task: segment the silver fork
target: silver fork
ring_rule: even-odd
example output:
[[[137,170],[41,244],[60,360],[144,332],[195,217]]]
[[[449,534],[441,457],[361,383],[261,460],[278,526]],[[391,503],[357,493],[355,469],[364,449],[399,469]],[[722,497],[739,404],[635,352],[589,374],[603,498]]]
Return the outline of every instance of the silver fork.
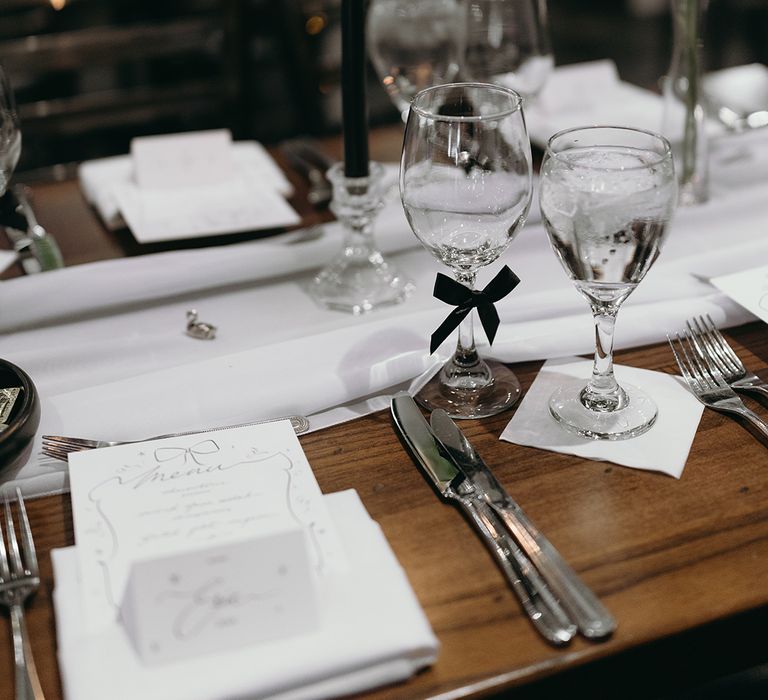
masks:
[[[43,435],[43,453],[50,457],[61,460],[66,461],[69,453],[73,452],[153,440],[226,430],[232,428],[246,427],[284,420],[289,420],[296,434],[301,434],[309,430],[310,426],[309,420],[303,416],[295,415],[282,418],[269,419],[228,426],[217,427],[201,430],[172,433],[134,440],[124,441],[111,441],[62,436]]]
[[[24,614],[24,602],[38,589],[40,581],[37,558],[27,513],[20,490],[16,488],[16,496],[18,504],[18,515],[21,537],[21,553],[15,531],[11,505],[6,493],[4,503],[5,519],[5,539],[0,529],[0,603],[9,607],[14,647],[16,700],[45,700],[37,674],[28,637]]]
[[[702,359],[713,365],[722,375],[725,381],[734,389],[768,398],[768,384],[757,375],[747,370],[743,363],[725,338],[715,326],[710,315],[690,319],[686,325],[691,335],[697,342],[697,346],[702,352]]]
[[[684,338],[677,334],[674,339],[668,335],[667,338],[681,372],[690,389],[702,404],[708,407],[725,413],[732,414],[745,418],[755,427],[764,438],[768,439],[768,424],[746,406],[743,402],[725,381],[721,373],[714,367],[708,367],[701,362],[696,346],[696,342],[688,331],[684,331]]]

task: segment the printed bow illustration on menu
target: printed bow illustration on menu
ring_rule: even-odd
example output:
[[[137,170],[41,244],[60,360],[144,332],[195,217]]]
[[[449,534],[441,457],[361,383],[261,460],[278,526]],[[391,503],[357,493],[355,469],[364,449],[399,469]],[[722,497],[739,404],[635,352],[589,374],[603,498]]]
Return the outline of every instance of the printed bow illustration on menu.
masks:
[[[154,450],[154,454],[155,460],[159,463],[165,463],[177,460],[182,460],[180,463],[185,465],[189,456],[198,466],[208,466],[205,462],[200,460],[209,455],[218,453],[220,449],[218,445],[214,440],[206,439],[187,448],[181,447],[159,447]]]

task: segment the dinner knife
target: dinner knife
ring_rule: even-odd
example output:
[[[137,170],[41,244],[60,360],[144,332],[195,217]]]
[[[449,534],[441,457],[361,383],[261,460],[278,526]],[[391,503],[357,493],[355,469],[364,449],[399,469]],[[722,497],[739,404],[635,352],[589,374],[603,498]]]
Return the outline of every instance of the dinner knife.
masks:
[[[462,432],[445,411],[438,409],[432,412],[430,421],[432,430],[454,459],[468,479],[480,493],[484,493],[494,513],[498,516],[545,579],[551,589],[576,623],[581,633],[588,638],[596,639],[610,635],[616,628],[615,619],[566,562],[554,546],[529,519],[523,510],[508,494]]]
[[[536,570],[514,540],[507,536],[503,526],[489,505],[475,489],[435,436],[412,398],[404,391],[393,397],[391,407],[394,423],[423,471],[430,479],[442,497],[459,505],[463,510],[497,561],[533,625],[546,640],[558,646],[568,643],[576,632],[576,628]]]

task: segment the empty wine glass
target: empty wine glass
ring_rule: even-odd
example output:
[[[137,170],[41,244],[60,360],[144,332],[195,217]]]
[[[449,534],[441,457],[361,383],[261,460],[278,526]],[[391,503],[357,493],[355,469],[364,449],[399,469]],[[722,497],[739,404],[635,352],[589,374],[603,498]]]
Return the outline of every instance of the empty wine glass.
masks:
[[[675,206],[677,191],[671,148],[667,140],[652,132],[620,127],[586,127],[563,131],[550,138],[541,167],[540,202],[544,222],[552,247],[564,269],[591,307],[596,329],[596,350],[592,376],[585,387],[565,384],[553,394],[549,406],[551,414],[569,430],[589,438],[614,440],[634,437],[648,430],[657,418],[657,406],[643,391],[630,385],[619,386],[614,378],[612,353],[615,320],[620,307],[643,278],[658,256]]]
[[[464,48],[464,37],[466,29],[466,0],[371,0],[367,16],[367,44],[371,60],[390,98],[406,120],[411,99],[420,90],[433,85],[451,82],[457,78]]]
[[[19,159],[21,148],[21,133],[13,93],[4,71],[0,66],[0,197],[5,193],[9,181]]]
[[[466,47],[462,68],[466,76],[474,80],[499,84],[513,89],[527,99],[537,96],[555,66],[550,41],[545,0],[470,0],[467,14]]]
[[[406,125],[400,173],[401,199],[413,232],[427,250],[452,270],[457,281],[472,290],[478,269],[493,262],[501,255],[524,222],[530,205],[532,175],[530,147],[519,94],[504,87],[485,84],[462,83],[431,87],[421,92],[413,99]],[[456,418],[473,418],[495,414],[511,406],[519,396],[520,388],[515,375],[501,363],[482,361],[475,348],[471,313],[461,322],[456,352],[438,374],[418,393],[417,400],[428,409],[442,408]]]

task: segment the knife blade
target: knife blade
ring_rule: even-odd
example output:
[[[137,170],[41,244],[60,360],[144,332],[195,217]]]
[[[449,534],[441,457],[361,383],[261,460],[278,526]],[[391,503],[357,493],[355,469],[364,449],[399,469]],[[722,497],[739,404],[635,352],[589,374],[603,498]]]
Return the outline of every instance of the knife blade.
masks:
[[[445,411],[438,409],[431,414],[430,422],[433,431],[463,472],[470,483],[479,491],[484,493],[489,505],[537,568],[577,625],[581,633],[588,638],[597,639],[610,635],[616,629],[616,620],[566,562],[555,547],[538,529],[502,486],[463,433]]]
[[[454,502],[462,509],[499,565],[533,625],[546,640],[558,646],[568,643],[576,631],[576,626],[570,620],[532,564],[514,540],[507,535],[503,526],[489,505],[476,490],[434,434],[412,398],[404,391],[392,398],[391,407],[394,423],[417,462],[444,499]]]

